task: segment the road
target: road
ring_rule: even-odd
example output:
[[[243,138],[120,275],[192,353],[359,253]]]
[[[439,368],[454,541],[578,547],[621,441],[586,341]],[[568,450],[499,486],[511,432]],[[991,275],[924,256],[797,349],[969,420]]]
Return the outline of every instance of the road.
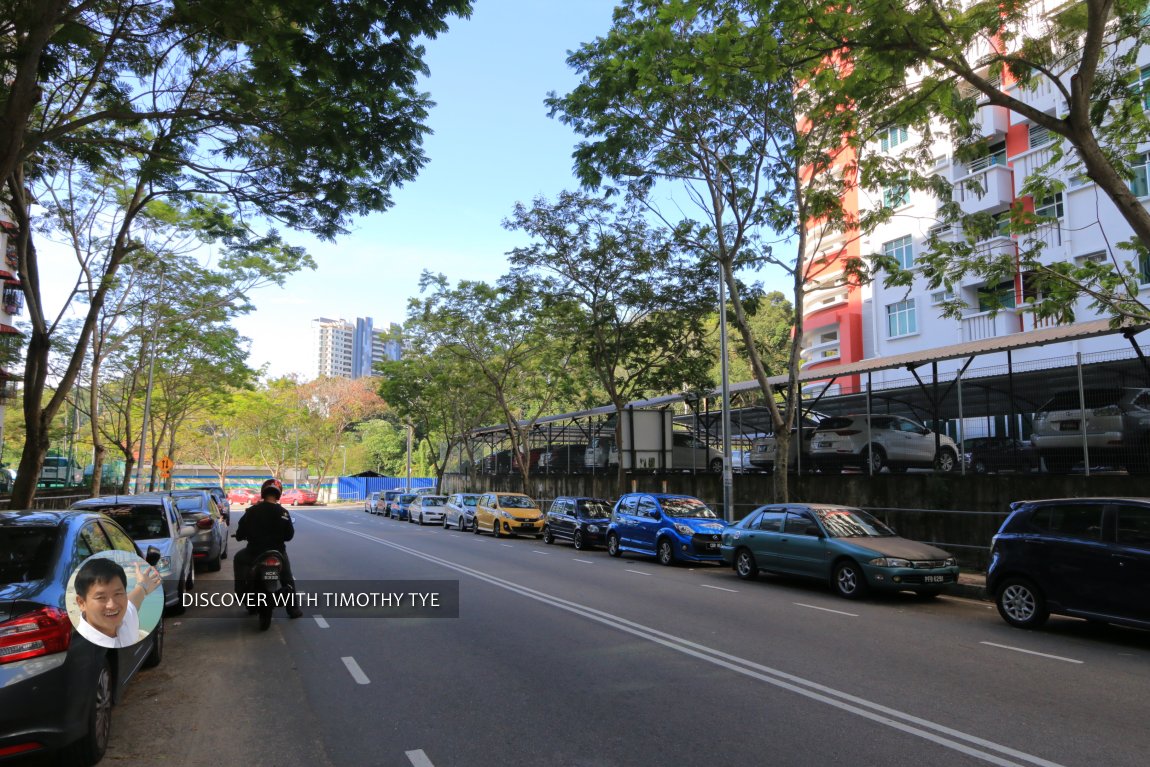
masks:
[[[784,766],[1011,765],[1144,766],[1150,746],[1144,711],[1150,696],[1150,634],[1055,618],[1043,632],[1022,632],[1005,626],[988,603],[948,598],[925,602],[903,594],[847,603],[819,584],[772,578],[743,583],[724,567],[664,567],[640,557],[612,559],[602,552],[411,525],[365,514],[361,508],[296,510],[297,536],[289,547],[299,583],[354,579],[387,585],[404,579],[458,580],[461,599],[458,619],[325,617],[316,609],[291,622],[280,612],[268,633],[260,634],[253,618],[209,617],[194,610],[169,622],[167,654],[162,666],[139,676],[113,715],[113,739],[105,764],[402,766],[740,764]]]

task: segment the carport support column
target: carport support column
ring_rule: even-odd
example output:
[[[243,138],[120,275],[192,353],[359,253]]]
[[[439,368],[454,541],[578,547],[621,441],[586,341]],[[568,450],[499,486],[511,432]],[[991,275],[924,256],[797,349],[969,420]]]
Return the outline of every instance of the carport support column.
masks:
[[[873,462],[870,457],[870,452],[873,445],[871,420],[872,422],[872,399],[871,395],[872,389],[872,374],[869,370],[867,373],[866,396],[867,445],[867,461],[868,475],[873,476]]]
[[[964,413],[962,389],[962,382],[963,372],[961,369],[958,374],[956,383],[957,389],[958,419],[959,454],[960,471],[963,476],[966,474]]]
[[[1080,431],[1082,438],[1082,446],[1085,476],[1090,476],[1091,469],[1087,436],[1086,429],[1086,412],[1084,394],[1084,386],[1082,364],[1082,354],[1080,351],[1076,353],[1076,359],[1078,390],[1080,405]]]

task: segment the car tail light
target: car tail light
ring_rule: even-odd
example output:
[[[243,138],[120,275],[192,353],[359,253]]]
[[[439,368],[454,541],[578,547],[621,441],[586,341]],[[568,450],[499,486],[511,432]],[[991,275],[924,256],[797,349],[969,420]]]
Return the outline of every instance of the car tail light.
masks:
[[[72,624],[66,612],[57,608],[45,607],[0,624],[0,664],[62,652],[68,649],[73,628]]]
[[[282,563],[279,557],[269,556],[262,559],[260,563],[261,565],[271,567],[280,567]]]
[[[213,525],[213,521],[211,517],[206,517],[197,521],[196,527],[200,529],[211,529]]]

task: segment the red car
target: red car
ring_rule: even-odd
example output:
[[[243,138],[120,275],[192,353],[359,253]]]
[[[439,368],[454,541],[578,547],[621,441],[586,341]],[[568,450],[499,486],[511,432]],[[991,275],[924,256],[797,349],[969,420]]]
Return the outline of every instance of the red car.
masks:
[[[284,505],[314,505],[317,501],[317,495],[314,491],[303,488],[296,488],[292,489],[285,489],[279,502]]]
[[[255,504],[260,500],[257,491],[249,488],[236,488],[228,492],[227,497],[230,503],[245,507]]]

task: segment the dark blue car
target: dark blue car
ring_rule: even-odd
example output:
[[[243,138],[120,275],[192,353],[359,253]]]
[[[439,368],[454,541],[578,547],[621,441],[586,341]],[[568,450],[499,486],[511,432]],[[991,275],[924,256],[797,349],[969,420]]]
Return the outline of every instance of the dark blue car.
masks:
[[[391,516],[394,519],[405,521],[411,521],[410,509],[412,504],[419,496],[414,493],[404,493],[397,498]]]
[[[623,495],[615,505],[607,534],[607,549],[610,556],[620,556],[623,551],[655,556],[662,565],[671,565],[678,561],[699,562],[721,562],[721,540],[725,525],[718,515],[699,499],[684,495],[633,493]]]

